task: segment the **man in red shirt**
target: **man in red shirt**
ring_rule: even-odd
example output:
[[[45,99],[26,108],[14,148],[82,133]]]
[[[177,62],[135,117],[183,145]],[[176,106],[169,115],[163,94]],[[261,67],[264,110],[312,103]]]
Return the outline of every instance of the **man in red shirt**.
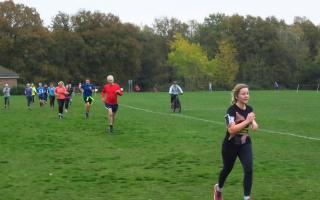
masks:
[[[122,96],[123,94],[123,89],[116,83],[114,83],[114,78],[112,75],[108,75],[107,78],[107,84],[105,84],[101,92],[102,100],[103,103],[105,103],[105,107],[108,111],[109,127],[110,128],[106,130],[110,133],[114,132],[113,131],[113,125],[115,121],[115,116],[118,109],[118,105],[117,98],[118,95]]]

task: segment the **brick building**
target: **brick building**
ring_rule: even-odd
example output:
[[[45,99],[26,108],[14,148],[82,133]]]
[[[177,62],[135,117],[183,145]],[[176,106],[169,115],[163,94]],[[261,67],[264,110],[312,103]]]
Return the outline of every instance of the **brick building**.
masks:
[[[20,76],[16,73],[0,65],[0,88],[3,88],[5,83],[8,83],[11,88],[17,86],[17,80],[19,77]]]

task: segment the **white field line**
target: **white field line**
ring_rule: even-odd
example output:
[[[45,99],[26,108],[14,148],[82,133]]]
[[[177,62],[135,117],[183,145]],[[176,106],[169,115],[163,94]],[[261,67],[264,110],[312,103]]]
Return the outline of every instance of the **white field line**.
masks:
[[[316,140],[320,141],[320,138],[317,138],[305,136],[295,134],[288,132],[275,131],[266,129],[260,129],[258,130],[263,132],[270,133],[285,135],[296,137],[306,139],[312,140]]]
[[[175,115],[167,113],[154,111],[147,109],[136,107],[124,104],[122,104],[120,105],[131,109],[152,113],[162,115],[178,117],[195,120],[204,122],[216,124],[221,125],[225,125],[225,123],[217,121],[209,120],[201,118],[185,115],[180,113],[180,114]],[[259,128],[259,132],[260,131],[268,133],[284,135],[311,140],[315,140],[320,141],[320,138],[317,138],[305,136],[295,134],[288,132],[275,131],[266,129],[263,129]]]
[[[224,110],[225,112],[225,108],[204,108],[200,109],[202,108],[198,109],[199,108],[191,109],[185,109],[184,107],[183,111],[217,111]]]

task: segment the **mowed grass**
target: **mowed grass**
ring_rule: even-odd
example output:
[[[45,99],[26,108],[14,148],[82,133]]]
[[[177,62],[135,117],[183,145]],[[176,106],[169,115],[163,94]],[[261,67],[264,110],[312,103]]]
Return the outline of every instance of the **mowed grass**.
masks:
[[[169,95],[165,93],[140,93],[126,94],[120,98],[120,104],[114,135],[106,134],[107,116],[99,95],[95,96],[89,120],[84,120],[84,106],[80,96],[75,96],[71,108],[62,121],[57,118],[57,108],[52,112],[48,107],[40,108],[37,100],[32,109],[27,111],[25,97],[14,95],[11,99],[11,109],[0,111],[0,171],[0,199],[7,200],[91,200],[136,199],[141,200],[210,199],[210,192],[213,184],[217,182],[219,172],[222,166],[221,153],[221,144],[225,134],[224,115],[230,101],[230,92],[186,92],[181,98],[183,108],[181,114],[171,113],[169,109]],[[320,139],[320,125],[319,121],[320,105],[320,94],[312,91],[305,92],[283,91],[279,92],[267,91],[251,91],[250,103],[253,107],[261,130],[252,134],[254,157],[254,178],[252,197],[258,200],[276,199],[280,200],[305,199],[320,199]],[[224,192],[224,200],[234,200],[243,198],[242,180],[243,172],[238,160],[225,185]],[[316,139],[299,138],[294,136],[278,134],[278,132],[309,137]]]

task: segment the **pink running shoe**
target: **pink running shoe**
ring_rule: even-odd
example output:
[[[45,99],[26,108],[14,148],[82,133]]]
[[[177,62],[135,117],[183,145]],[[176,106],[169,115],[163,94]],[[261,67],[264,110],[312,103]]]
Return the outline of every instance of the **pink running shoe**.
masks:
[[[223,200],[222,193],[218,188],[218,184],[215,184],[214,189],[214,200]]]

